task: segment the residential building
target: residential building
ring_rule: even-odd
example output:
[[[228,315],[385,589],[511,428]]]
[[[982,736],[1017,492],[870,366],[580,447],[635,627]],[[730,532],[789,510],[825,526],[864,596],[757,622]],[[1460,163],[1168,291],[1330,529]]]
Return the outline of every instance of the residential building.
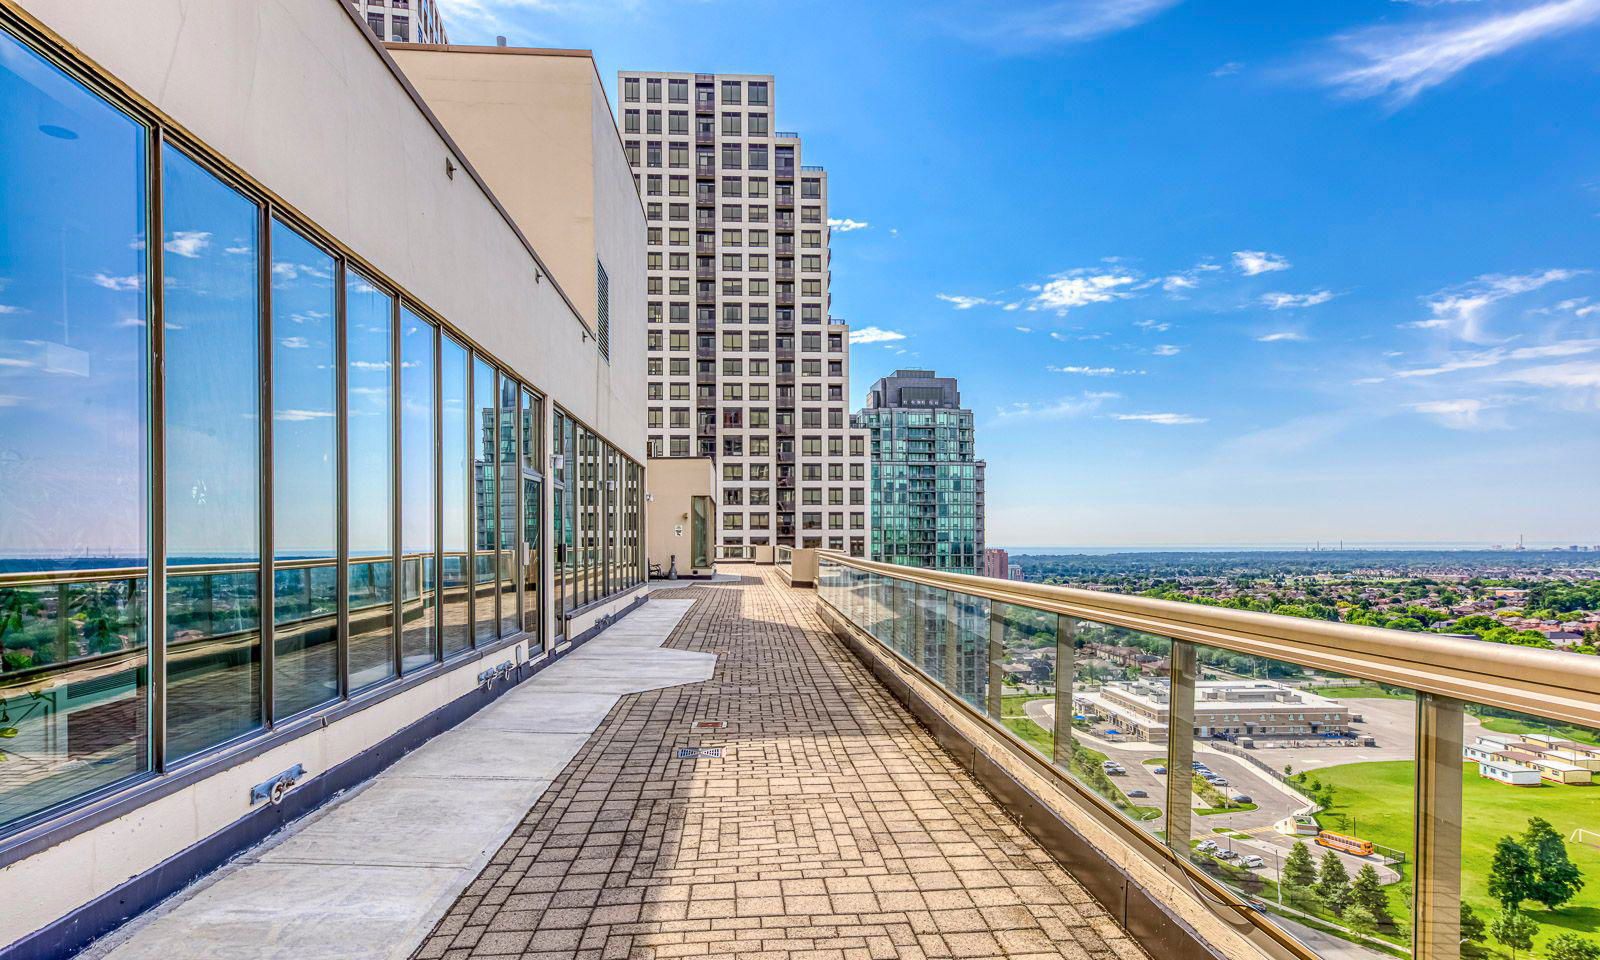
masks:
[[[867,405],[853,416],[853,424],[868,431],[871,474],[872,558],[879,561],[977,575],[984,559],[984,462],[976,457],[972,411],[962,407],[957,381],[928,370],[899,370],[873,384],[868,394]]]
[[[829,317],[828,175],[821,167],[803,164],[800,136],[777,130],[775,84],[771,75],[623,71],[618,78],[622,138],[647,212],[647,422],[651,457],[715,457],[720,469],[719,545],[722,554],[738,557],[757,544],[821,547],[864,555],[868,541],[866,432],[851,428],[848,415],[849,327]]]
[[[1024,579],[1020,565],[1011,562],[1007,567],[1007,574],[1006,579],[1020,581]]]
[[[152,903],[456,724],[643,601],[644,330],[643,211],[610,120],[597,137],[591,115],[610,116],[591,61],[574,59],[575,92],[535,78],[509,94],[541,127],[457,143],[348,4],[300,0],[192,11],[181,26],[142,5],[30,0],[25,16],[0,3],[0,139],[6,146],[0,393],[28,401],[0,404],[6,467],[0,470],[0,606],[11,612],[0,670],[0,868],[16,897],[0,918],[0,949],[29,937],[19,956],[54,956]],[[498,168],[495,151],[552,152],[589,191],[501,197],[474,165]],[[608,263],[611,356],[574,291],[593,279],[597,260]],[[547,219],[591,221],[591,231],[546,260]],[[583,109],[546,109],[565,96]]]
[[[365,22],[375,37],[383,42],[408,42],[432,44],[446,44],[448,40],[438,6],[438,0],[346,0]]]
[[[1005,579],[1009,578],[1010,563],[1007,551],[1000,548],[985,548],[983,552],[983,576],[999,579]]]

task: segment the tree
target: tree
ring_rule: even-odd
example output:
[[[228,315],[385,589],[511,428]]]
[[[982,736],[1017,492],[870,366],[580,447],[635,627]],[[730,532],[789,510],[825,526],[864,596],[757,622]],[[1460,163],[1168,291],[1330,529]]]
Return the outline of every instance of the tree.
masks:
[[[1504,911],[1515,911],[1523,900],[1531,898],[1536,881],[1534,865],[1528,850],[1510,836],[1504,836],[1497,842],[1490,868],[1488,891],[1491,897],[1500,903]]]
[[[1534,877],[1527,896],[1550,909],[1555,909],[1573,898],[1585,885],[1578,867],[1571,862],[1563,839],[1546,820],[1538,817],[1531,817],[1521,842],[1531,856]]]
[[[1516,960],[1517,951],[1531,949],[1533,937],[1538,929],[1537,923],[1516,909],[1503,909],[1490,923],[1489,930],[1496,940],[1511,949],[1512,960]]]
[[[1296,841],[1284,862],[1281,871],[1281,881],[1284,886],[1291,888],[1311,888],[1317,881],[1317,869],[1307,845],[1302,841]]]
[[[1394,923],[1388,912],[1388,899],[1383,889],[1381,880],[1375,868],[1370,864],[1364,864],[1358,873],[1351,887],[1350,894],[1351,902],[1369,913],[1378,924],[1388,925]]]
[[[1352,904],[1344,912],[1342,919],[1346,927],[1356,933],[1369,936],[1376,932],[1378,922],[1371,912],[1360,906]]]
[[[1320,872],[1315,891],[1325,904],[1336,916],[1341,915],[1350,901],[1350,888],[1348,874],[1341,859],[1332,850],[1324,852],[1321,862]]]
[[[1460,907],[1460,927],[1461,941],[1464,954],[1469,944],[1476,946],[1481,945],[1487,941],[1487,924],[1472,908],[1469,904],[1463,901]]]
[[[1600,960],[1600,943],[1582,938],[1572,933],[1564,933],[1555,937],[1545,947],[1545,956],[1550,960]]]

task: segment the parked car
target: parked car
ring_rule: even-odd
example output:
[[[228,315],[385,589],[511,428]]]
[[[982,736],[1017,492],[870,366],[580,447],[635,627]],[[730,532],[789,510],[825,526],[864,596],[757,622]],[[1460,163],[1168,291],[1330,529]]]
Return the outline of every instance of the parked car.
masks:
[[[1232,798],[1233,802],[1241,804],[1248,804],[1254,802],[1252,797],[1248,795],[1240,794]]]
[[[1214,840],[1207,839],[1200,842],[1197,846],[1197,850],[1203,853],[1214,853],[1218,848]]]
[[[1225,787],[1229,786],[1229,781],[1223,777],[1218,776],[1209,779],[1212,785],[1219,787]]]
[[[1148,798],[1148,794],[1145,790],[1139,789],[1127,791],[1126,796],[1131,799]]]
[[[1253,855],[1249,855],[1242,858],[1240,862],[1243,867],[1250,868],[1259,868],[1265,866],[1265,861],[1259,856]]]
[[[1167,774],[1167,768],[1164,766],[1156,766],[1152,769],[1152,773],[1156,775],[1163,775]]]
[[[1229,861],[1234,860],[1239,858],[1239,854],[1232,850],[1221,850],[1216,853],[1217,858]]]

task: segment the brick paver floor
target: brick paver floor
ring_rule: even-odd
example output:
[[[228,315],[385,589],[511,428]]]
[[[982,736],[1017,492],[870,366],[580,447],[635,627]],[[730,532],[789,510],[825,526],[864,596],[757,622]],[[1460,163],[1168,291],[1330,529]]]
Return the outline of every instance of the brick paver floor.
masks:
[[[418,950],[417,958],[513,956],[570,960],[726,956],[758,960],[878,960],[932,957],[1144,957],[1128,936],[936,743],[827,631],[813,611],[814,593],[787,589],[769,569],[746,567],[744,583],[687,588],[657,594],[698,600],[666,645],[719,655],[713,680],[624,697]],[[683,747],[722,748],[722,758],[679,758]]]

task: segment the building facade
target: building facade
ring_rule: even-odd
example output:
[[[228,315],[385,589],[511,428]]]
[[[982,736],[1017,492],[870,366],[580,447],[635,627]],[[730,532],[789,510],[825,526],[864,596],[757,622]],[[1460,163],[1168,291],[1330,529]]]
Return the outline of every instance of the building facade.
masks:
[[[999,579],[1008,579],[1010,566],[1009,556],[1006,550],[999,548],[985,548],[983,552],[983,576]]]
[[[366,23],[375,37],[384,42],[443,44],[448,42],[436,0],[347,0]]]
[[[868,433],[873,560],[977,575],[984,567],[984,462],[976,457],[972,410],[962,408],[956,379],[921,370],[901,370],[876,382],[869,392],[867,406],[855,414],[853,423]]]
[[[775,129],[775,83],[772,76],[625,71],[619,74],[620,129],[647,213],[647,422],[651,457],[715,457],[720,475],[719,553],[742,557],[754,545],[781,544],[866,552],[868,539],[866,433],[851,428],[848,415],[849,327],[829,317],[829,237],[826,171],[802,163],[800,136]]]
[[[643,212],[591,63],[581,123],[551,118],[548,149],[591,137],[591,112],[607,119],[594,156],[569,159],[596,191],[555,198],[539,210],[502,202],[351,7],[325,0],[277,0],[263,16],[238,16],[238,5],[191,5],[180,31],[142,5],[0,0],[0,143],[4,143],[7,220],[29,228],[0,232],[7,284],[0,298],[0,610],[6,611],[0,650],[0,884],[29,893],[0,914],[0,952],[24,942],[20,956],[68,956],[90,939],[450,727],[643,601],[644,369]],[[610,278],[611,356],[558,270],[538,254],[536,216],[564,217],[577,204],[598,238],[574,258],[587,275],[612,237],[634,237]],[[404,204],[369,173],[379,168],[406,184]],[[523,107],[537,114],[547,92],[532,86]]]

